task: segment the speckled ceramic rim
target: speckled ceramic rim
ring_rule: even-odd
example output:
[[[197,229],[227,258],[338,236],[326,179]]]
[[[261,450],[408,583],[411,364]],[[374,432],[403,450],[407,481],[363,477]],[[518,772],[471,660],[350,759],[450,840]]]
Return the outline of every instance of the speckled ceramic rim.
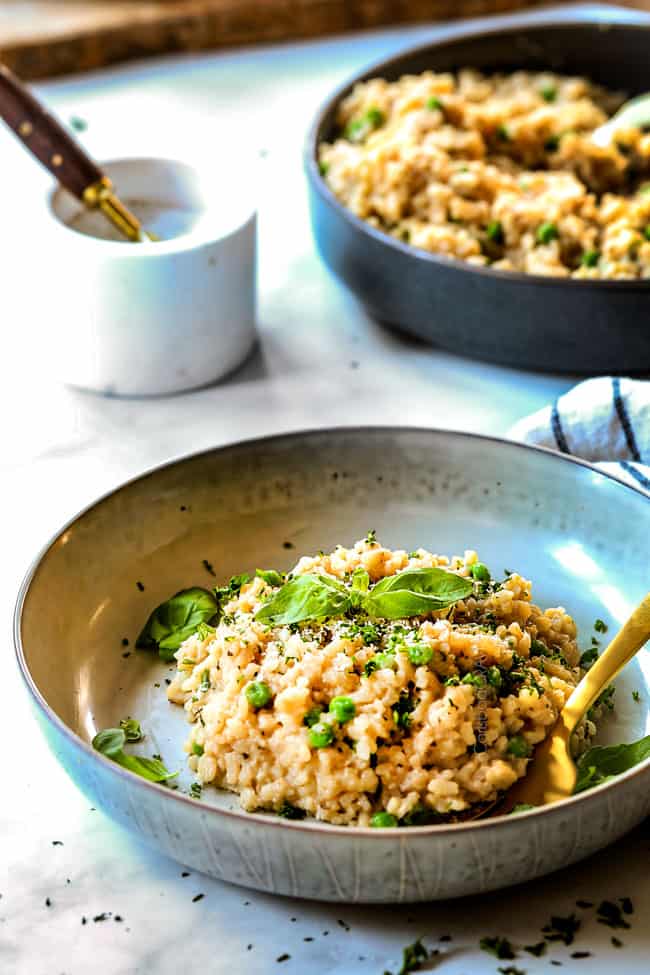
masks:
[[[464,26],[449,30],[442,39],[403,48],[393,55],[372,64],[350,78],[334,92],[320,108],[310,128],[305,145],[304,158],[305,169],[315,191],[350,224],[383,245],[429,263],[465,271],[469,274],[485,275],[515,283],[532,283],[547,287],[567,287],[588,289],[649,292],[650,279],[617,280],[613,279],[581,279],[557,277],[494,269],[489,267],[475,266],[461,260],[421,250],[398,240],[389,234],[375,228],[354,214],[340,202],[321,175],[318,165],[318,147],[324,119],[349,92],[355,84],[383,74],[396,62],[407,56],[417,56],[430,51],[434,57],[436,52],[460,40],[520,33],[525,26],[537,30],[560,28],[604,27],[610,25],[637,31],[647,31],[650,48],[650,24],[647,19],[631,19],[628,15],[618,19],[615,11],[606,20],[601,17],[586,16],[582,18],[534,21],[526,18],[508,18],[508,24],[501,27],[482,27]]]
[[[84,508],[64,525],[40,552],[28,570],[19,590],[14,613],[13,637],[18,664],[23,679],[37,707],[43,715],[87,760],[104,762],[118,780],[123,778],[142,789],[153,790],[169,801],[187,803],[196,807],[196,800],[135,776],[99,754],[67,726],[51,708],[34,683],[25,660],[20,631],[23,606],[29,588],[40,562],[62,534],[87,513],[135,482],[154,476],[160,471],[209,454],[244,448],[253,449],[275,442],[291,443],[312,436],[344,436],[351,433],[424,434],[461,438],[467,442],[491,443],[514,450],[545,454],[559,462],[575,465],[613,482],[650,500],[650,493],[637,488],[583,460],[546,448],[530,446],[503,438],[437,428],[419,427],[341,427],[308,430],[240,441],[176,458],[132,478]],[[206,814],[258,822],[284,829],[303,830],[350,835],[350,827],[333,825],[313,820],[306,824],[243,811],[227,810],[201,805],[201,811]],[[554,815],[571,805],[588,802],[593,793],[616,789],[618,784],[650,769],[650,758],[616,778],[589,791],[555,804],[518,814],[517,818]],[[505,815],[462,823],[409,827],[408,833],[439,835],[443,833],[454,834],[462,830],[503,827],[512,822],[511,816]],[[355,835],[369,838],[378,835],[378,830],[367,827],[353,827]],[[403,837],[404,829],[390,828],[379,831],[383,835],[390,832]]]

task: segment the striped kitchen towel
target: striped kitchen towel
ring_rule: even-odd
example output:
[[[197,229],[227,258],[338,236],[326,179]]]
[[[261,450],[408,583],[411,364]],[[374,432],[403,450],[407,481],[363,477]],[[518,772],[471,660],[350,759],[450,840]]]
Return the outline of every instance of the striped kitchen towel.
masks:
[[[650,381],[634,380],[615,377],[602,377],[585,381],[574,387],[552,404],[519,421],[509,432],[509,437],[529,443],[553,448],[594,463],[650,494]]]

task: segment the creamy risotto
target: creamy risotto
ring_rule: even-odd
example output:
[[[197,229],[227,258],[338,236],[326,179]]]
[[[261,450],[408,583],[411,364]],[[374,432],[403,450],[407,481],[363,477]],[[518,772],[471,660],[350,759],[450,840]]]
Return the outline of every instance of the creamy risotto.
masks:
[[[387,826],[461,818],[495,799],[523,775],[536,744],[543,740],[581,675],[575,623],[563,607],[542,610],[532,602],[531,582],[512,571],[495,580],[473,550],[451,559],[420,549],[410,552],[386,549],[371,534],[351,547],[300,558],[288,577],[272,570],[234,579],[225,591],[217,625],[202,624],[174,653],[178,670],[168,689],[169,701],[184,707],[192,727],[186,747],[189,764],[200,782],[237,792],[245,810],[272,810],[296,819],[306,814],[336,824]],[[580,732],[588,737],[595,729],[588,719]]]
[[[486,76],[470,69],[455,74],[426,72],[390,83],[380,78],[358,84],[338,108],[338,137],[331,143],[319,146],[320,171],[339,200],[361,219],[412,246],[494,269],[579,278],[647,278],[650,274],[650,135],[636,129],[617,130],[613,143],[604,149],[591,140],[591,132],[606,121],[624,99],[583,79],[547,73],[520,73]]]

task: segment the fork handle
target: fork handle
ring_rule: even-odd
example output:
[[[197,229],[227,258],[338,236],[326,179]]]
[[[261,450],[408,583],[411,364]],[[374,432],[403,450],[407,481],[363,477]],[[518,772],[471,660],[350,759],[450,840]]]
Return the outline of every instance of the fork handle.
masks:
[[[581,680],[567,701],[561,713],[561,721],[570,733],[574,730],[579,720],[594,703],[602,692],[650,637],[650,593],[648,593],[606,649]]]
[[[68,191],[81,200],[86,189],[102,180],[103,174],[101,170],[52,114],[47,111],[6,65],[0,63],[0,116],[23,144]]]

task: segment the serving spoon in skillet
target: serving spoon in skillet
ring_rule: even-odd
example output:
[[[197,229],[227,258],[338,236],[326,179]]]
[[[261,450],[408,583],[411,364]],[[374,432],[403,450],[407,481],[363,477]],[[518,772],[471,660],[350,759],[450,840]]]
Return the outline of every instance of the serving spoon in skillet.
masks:
[[[0,116],[23,144],[54,177],[66,189],[90,209],[99,209],[127,240],[134,242],[159,239],[154,235],[143,230],[139,221],[117,196],[110,179],[71,136],[61,124],[34,96],[4,64],[0,63]]]
[[[525,776],[515,784],[493,810],[493,814],[507,814],[517,805],[541,806],[559,801],[572,795],[577,781],[577,767],[570,753],[570,739],[579,721],[609,684],[650,638],[650,593],[648,593],[602,654],[583,677],[567,700],[551,733],[536,749]]]
[[[627,101],[621,107],[608,121],[594,130],[591,134],[591,141],[604,148],[611,143],[617,130],[623,128],[638,128],[642,129],[650,126],[650,94],[643,94]]]

